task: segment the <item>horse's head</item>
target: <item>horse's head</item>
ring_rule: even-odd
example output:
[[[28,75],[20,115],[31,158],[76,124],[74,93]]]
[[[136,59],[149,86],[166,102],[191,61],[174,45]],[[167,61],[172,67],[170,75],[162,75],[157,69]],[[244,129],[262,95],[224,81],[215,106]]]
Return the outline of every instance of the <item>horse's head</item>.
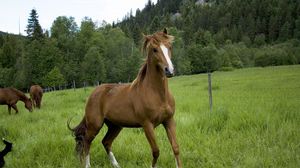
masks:
[[[168,77],[172,77],[174,74],[174,67],[171,61],[172,48],[171,44],[174,38],[173,36],[168,35],[168,33],[166,29],[165,28],[162,32],[158,32],[151,35],[144,36],[144,42],[143,49],[146,53],[150,62],[153,64],[155,64],[158,70]]]
[[[31,113],[33,111],[32,106],[32,101],[29,97],[29,99],[25,101],[25,108],[29,110]]]

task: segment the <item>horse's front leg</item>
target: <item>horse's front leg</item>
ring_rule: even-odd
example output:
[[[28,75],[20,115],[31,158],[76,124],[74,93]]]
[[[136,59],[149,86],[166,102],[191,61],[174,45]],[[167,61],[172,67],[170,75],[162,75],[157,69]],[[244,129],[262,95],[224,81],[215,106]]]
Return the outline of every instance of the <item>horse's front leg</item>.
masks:
[[[175,156],[176,162],[176,168],[181,168],[182,166],[181,161],[179,157],[179,146],[176,141],[176,125],[174,120],[173,117],[172,118],[165,122],[163,124],[167,133],[168,138],[170,142]]]
[[[11,107],[12,106],[8,105],[8,110],[10,116],[11,113]]]
[[[143,126],[143,127],[145,134],[150,145],[152,150],[153,159],[152,164],[152,168],[156,168],[157,158],[158,160],[159,154],[159,150],[158,145],[157,145],[154,131],[154,127],[152,123],[148,123]]]
[[[11,106],[16,112],[17,115],[18,111],[16,104],[14,104]]]

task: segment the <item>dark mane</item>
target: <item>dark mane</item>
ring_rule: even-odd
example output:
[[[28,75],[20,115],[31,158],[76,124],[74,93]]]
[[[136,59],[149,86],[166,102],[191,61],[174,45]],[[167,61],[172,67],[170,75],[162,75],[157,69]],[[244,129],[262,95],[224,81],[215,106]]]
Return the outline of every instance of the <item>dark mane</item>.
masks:
[[[147,63],[145,62],[140,69],[136,78],[132,83],[131,87],[132,85],[132,87],[137,85],[143,81],[145,77],[147,68]]]
[[[9,88],[9,89],[17,94],[21,99],[22,100],[28,100],[28,99],[25,94],[18,90],[14,88]]]

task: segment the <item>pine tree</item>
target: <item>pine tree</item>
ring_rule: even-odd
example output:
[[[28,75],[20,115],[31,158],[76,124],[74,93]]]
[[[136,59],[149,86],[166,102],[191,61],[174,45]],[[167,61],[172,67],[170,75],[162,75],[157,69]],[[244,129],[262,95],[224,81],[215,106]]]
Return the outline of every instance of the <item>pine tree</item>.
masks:
[[[297,19],[295,22],[295,28],[293,34],[294,34],[294,38],[296,38],[300,40],[300,19]]]
[[[150,33],[153,33],[161,29],[160,20],[161,19],[157,16],[155,16],[152,21],[149,29]]]
[[[285,23],[281,28],[279,34],[279,39],[280,41],[284,41],[290,38],[290,24],[288,21],[286,22]]]
[[[43,37],[43,32],[41,27],[39,23],[37,11],[34,9],[32,9],[28,20],[28,24],[26,28],[28,28],[24,31],[26,31],[28,37],[32,40],[39,40],[43,39],[44,35]]]

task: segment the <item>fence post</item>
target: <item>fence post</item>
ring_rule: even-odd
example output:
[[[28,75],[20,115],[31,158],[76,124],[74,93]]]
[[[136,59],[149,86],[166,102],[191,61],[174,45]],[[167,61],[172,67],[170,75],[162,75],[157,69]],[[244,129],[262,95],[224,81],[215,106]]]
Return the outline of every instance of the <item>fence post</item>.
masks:
[[[73,86],[75,92],[76,85],[75,84],[75,80],[73,80]]]
[[[211,79],[211,74],[209,71],[208,76],[208,86],[209,98],[210,112],[212,112],[212,102],[213,104],[212,99],[212,94]]]
[[[83,85],[84,83],[84,90],[86,93],[86,82],[84,81]]]

